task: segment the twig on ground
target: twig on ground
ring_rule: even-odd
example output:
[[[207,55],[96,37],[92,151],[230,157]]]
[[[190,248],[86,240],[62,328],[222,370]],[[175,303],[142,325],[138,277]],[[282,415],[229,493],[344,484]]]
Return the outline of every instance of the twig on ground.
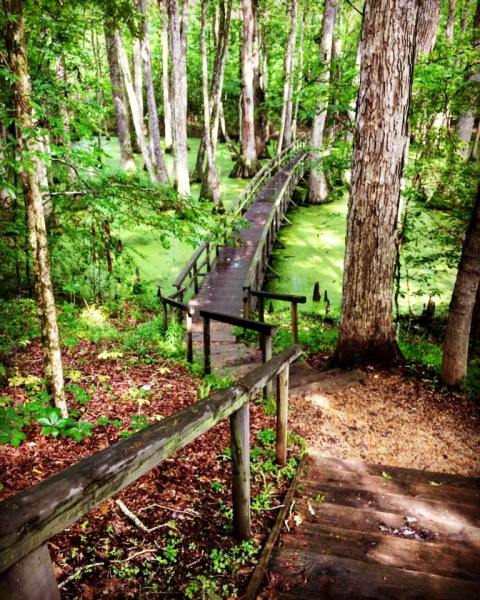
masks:
[[[117,505],[127,518],[128,518],[140,529],[148,533],[150,532],[149,528],[131,511],[130,511],[122,501],[117,499],[115,502]]]
[[[149,548],[151,549],[145,549],[141,551],[137,552],[130,556],[124,559],[116,559],[109,562],[113,563],[124,563],[134,559],[141,555],[148,553],[154,553],[158,551],[154,548]]]
[[[166,510],[172,512],[189,515],[192,516],[200,517],[201,515],[197,512],[193,510],[189,509],[185,510],[181,510],[176,508],[173,508],[162,505],[156,504],[158,503],[154,503],[145,507],[141,508],[139,512],[143,511],[148,510],[155,507]]]
[[[78,569],[71,575],[65,579],[65,580],[58,584],[58,588],[61,589],[66,586],[67,582],[68,583],[79,576],[83,571],[89,570],[98,566],[102,566],[105,564],[102,562],[96,562],[98,563],[93,563],[83,566]]]

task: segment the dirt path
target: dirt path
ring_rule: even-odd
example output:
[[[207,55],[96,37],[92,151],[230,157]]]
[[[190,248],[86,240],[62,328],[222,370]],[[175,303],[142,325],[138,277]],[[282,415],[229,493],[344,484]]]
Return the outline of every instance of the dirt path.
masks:
[[[463,394],[438,391],[428,379],[407,376],[405,372],[355,371],[347,373],[334,370],[322,373],[319,381],[294,388],[291,392],[290,429],[305,437],[310,449],[325,456],[362,460],[367,462],[475,476],[480,475],[480,407]]]

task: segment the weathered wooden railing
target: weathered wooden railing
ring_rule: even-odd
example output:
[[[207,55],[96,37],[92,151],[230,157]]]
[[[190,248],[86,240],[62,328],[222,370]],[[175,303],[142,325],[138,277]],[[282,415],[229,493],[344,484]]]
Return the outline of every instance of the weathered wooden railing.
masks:
[[[280,154],[263,166],[229,207],[226,212],[234,220],[244,214],[265,182],[281,168],[286,164],[292,155],[303,147],[304,142],[299,140],[287,148]],[[200,277],[204,277],[210,270],[213,263],[213,254],[217,255],[220,247],[226,242],[228,232],[225,230],[222,241],[215,244],[208,242],[203,242],[192,255],[174,283],[177,290],[183,290],[181,301],[183,299],[183,295],[193,289],[193,293],[198,293],[200,286]]]
[[[306,297],[298,295],[277,293],[278,292],[270,292],[246,288],[247,295],[244,299],[244,306],[246,306],[246,311],[250,311],[250,306],[249,297],[252,296],[257,298],[258,319],[263,323],[265,319],[265,300],[273,300],[289,302],[291,307],[291,322],[292,340],[294,344],[298,343],[298,304],[306,304]]]
[[[250,515],[249,400],[276,376],[277,382],[276,456],[279,464],[285,464],[287,451],[288,378],[290,365],[301,353],[299,346],[292,346],[243,378],[233,386],[216,392],[175,414],[81,461],[67,469],[18,494],[0,502],[0,599],[51,600],[60,598],[46,542],[98,505],[111,497],[225,419],[230,418],[232,459],[233,532],[239,540],[251,537]]]
[[[187,352],[187,361],[192,364],[193,360],[193,319],[194,309],[187,304],[185,304],[171,297],[164,297],[159,294],[159,299],[162,304],[162,315],[163,329],[167,331],[168,325],[169,309],[170,307],[170,318],[172,309],[177,310],[177,322],[182,323],[183,319],[183,315],[185,315],[185,323]]]
[[[272,355],[272,337],[277,329],[274,325],[246,319],[230,315],[204,310],[200,310],[199,314],[203,320],[203,338],[204,360],[204,373],[209,375],[211,369],[210,321],[215,321],[227,324],[259,333],[259,340],[263,364],[271,359]]]
[[[271,212],[266,222],[243,286],[245,291],[244,304],[244,317],[247,318],[251,310],[251,289],[260,290],[262,286],[265,272],[267,268],[269,258],[278,233],[290,202],[292,193],[299,181],[302,175],[302,171],[301,166],[307,155],[303,154],[299,159],[295,167],[291,170],[278,195]]]

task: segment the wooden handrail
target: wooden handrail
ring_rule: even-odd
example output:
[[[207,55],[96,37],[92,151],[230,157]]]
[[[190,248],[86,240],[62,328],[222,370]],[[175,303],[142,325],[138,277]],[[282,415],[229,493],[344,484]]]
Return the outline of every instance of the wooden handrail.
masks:
[[[272,248],[275,236],[279,227],[278,217],[283,217],[286,211],[288,203],[285,202],[285,193],[296,178],[296,172],[292,171],[282,187],[263,229],[262,233],[243,285],[244,290],[249,290],[261,283],[257,279],[258,270],[266,267],[261,263],[265,262],[270,249],[265,247],[267,242]],[[301,163],[305,159],[306,153],[300,159],[297,165]],[[275,231],[271,230],[275,227]]]
[[[28,556],[33,556],[34,552],[53,536],[59,533],[89,511],[118,492],[228,417],[236,419],[238,424],[240,411],[253,395],[286,369],[301,353],[299,346],[292,346],[245,376],[236,384],[224,390],[214,392],[207,397],[184,409],[83,460],[63,471],[0,502],[0,574]],[[234,494],[234,510],[238,527],[236,534],[240,537],[249,532],[240,529],[246,525],[247,511],[249,528],[249,507],[238,503],[239,496]],[[234,488],[245,484],[244,480],[238,477],[239,468],[246,469],[245,458],[236,459],[238,439],[233,439]],[[249,470],[245,481],[249,484]],[[241,497],[246,496],[243,488]]]
[[[226,214],[230,216],[237,217],[245,212],[263,182],[284,164],[292,153],[298,150],[305,145],[304,140],[297,140],[295,143],[283,150],[281,154],[275,157],[261,168],[246,186],[242,192],[227,209]],[[198,271],[198,262],[204,253],[206,254],[206,262],[202,263],[207,265],[207,273],[210,269],[211,264],[209,255],[211,248],[209,242],[203,242],[195,251],[190,258],[185,266],[175,280],[174,284],[177,289],[183,288],[189,289],[193,283],[196,294],[199,288],[198,277],[200,274]],[[191,280],[188,284],[185,284],[186,279],[190,276]],[[215,244],[215,249],[218,254],[219,244]],[[226,230],[224,238],[227,234]]]
[[[304,304],[307,300],[305,296],[264,291],[246,288],[247,299],[244,305],[249,306],[249,297],[253,296],[258,298],[258,319],[263,322],[265,318],[264,303],[266,299],[271,299],[289,302],[291,306],[291,320],[292,340],[294,344],[298,343],[298,303]]]
[[[201,317],[206,318],[228,324],[237,327],[252,330],[261,334],[271,335],[274,334],[277,328],[273,325],[261,322],[246,319],[232,315],[205,310],[201,309],[199,313]]]
[[[306,296],[304,296],[274,292],[252,289],[249,290],[250,295],[260,298],[291,302],[294,302],[302,304],[306,303],[307,299]]]

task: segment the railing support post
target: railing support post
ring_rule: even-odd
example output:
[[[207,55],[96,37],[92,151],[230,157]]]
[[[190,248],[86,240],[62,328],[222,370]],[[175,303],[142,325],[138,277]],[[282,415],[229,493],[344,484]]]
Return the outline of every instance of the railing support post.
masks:
[[[249,434],[249,406],[248,402],[230,416],[231,445],[232,455],[232,488],[233,510],[233,528],[234,536],[241,541],[251,537],[250,504],[250,457]]]
[[[264,298],[262,297],[260,297],[257,299],[258,303],[258,315],[259,321],[264,322],[265,320],[264,302]]]
[[[246,319],[250,319],[251,309],[251,300],[250,289],[244,289],[243,306],[243,318]]]
[[[204,357],[204,374],[211,374],[211,361],[210,338],[210,319],[207,317],[203,317],[203,335]]]
[[[53,570],[47,543],[41,546],[20,560],[0,575],[0,598],[4,599],[33,600],[60,600],[61,597]]]
[[[291,319],[292,337],[293,343],[296,344],[298,343],[298,306],[297,302],[292,302],[291,305]]]
[[[261,342],[262,360],[263,364],[267,362],[272,358],[272,334],[261,334],[260,338]],[[272,391],[272,385],[271,380],[265,387],[263,391],[263,396],[266,401],[271,395]]]
[[[163,327],[165,331],[167,330],[168,326],[168,322],[167,305],[164,299],[162,298],[161,297],[162,307],[162,317]]]
[[[192,314],[189,309],[186,313],[186,325],[187,347],[187,362],[192,363],[193,361],[193,345],[192,322]]]
[[[207,272],[209,272],[211,267],[210,245],[210,243],[208,242],[206,242],[206,262]]]
[[[198,294],[199,290],[198,273],[197,262],[194,262],[193,267],[193,274],[194,288],[195,294]]]
[[[277,376],[277,396],[276,429],[276,459],[278,464],[282,466],[286,465],[287,453],[287,436],[288,414],[289,377],[289,367],[288,365],[283,369],[281,370]]]

